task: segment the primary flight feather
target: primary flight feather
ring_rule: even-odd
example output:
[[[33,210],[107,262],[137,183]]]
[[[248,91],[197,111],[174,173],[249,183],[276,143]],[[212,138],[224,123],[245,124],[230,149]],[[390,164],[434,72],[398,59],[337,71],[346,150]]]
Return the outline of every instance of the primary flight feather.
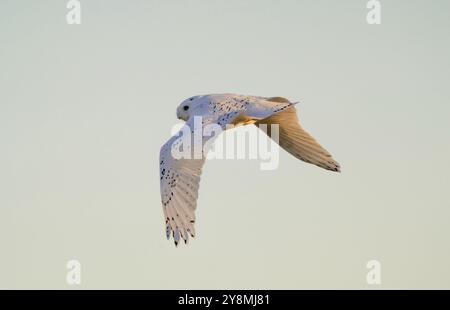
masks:
[[[341,167],[319,143],[301,127],[296,113],[295,104],[282,97],[261,97],[232,94],[211,94],[213,95],[194,96],[183,101],[177,109],[177,117],[187,122],[185,127],[193,133],[196,123],[196,118],[202,117],[200,125],[203,129],[206,125],[216,125],[225,131],[230,125],[267,124],[267,135],[271,137],[271,124],[279,124],[279,137],[278,144],[289,153],[301,160],[318,166],[328,170],[339,172]],[[166,224],[166,233],[168,240],[171,234],[177,246],[181,239],[186,243],[189,237],[195,237],[195,214],[201,173],[208,149],[206,144],[214,140],[216,136],[201,141],[195,141],[195,135],[192,133],[191,141],[193,145],[197,142],[202,146],[199,153],[195,154],[194,148],[188,150],[191,156],[187,158],[173,157],[173,150],[178,148],[181,142],[179,135],[172,136],[162,147],[160,153],[160,183],[161,197]]]

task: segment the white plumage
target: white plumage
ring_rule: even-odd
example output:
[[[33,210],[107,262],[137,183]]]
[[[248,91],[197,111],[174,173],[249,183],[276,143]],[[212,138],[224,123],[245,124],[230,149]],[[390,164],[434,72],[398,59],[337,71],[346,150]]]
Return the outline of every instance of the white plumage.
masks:
[[[270,137],[270,124],[279,124],[279,145],[294,156],[304,161],[332,171],[341,171],[338,163],[332,159],[331,155],[323,148],[305,131],[300,126],[293,103],[281,97],[273,97],[269,98],[231,94],[214,94],[192,97],[182,102],[177,109],[178,118],[185,120],[189,130],[194,131],[195,116],[201,116],[203,121],[201,125],[218,124],[224,131],[228,125],[268,124],[268,133]],[[167,239],[172,234],[176,246],[182,238],[186,243],[189,236],[195,237],[195,213],[201,173],[206,156],[207,150],[201,149],[200,156],[188,158],[175,158],[172,154],[172,148],[176,148],[179,138],[176,134],[162,146],[160,153],[160,176],[161,196],[166,224]],[[202,147],[210,139],[216,139],[215,135],[211,138],[203,138],[201,142]],[[194,134],[191,140],[194,144]]]

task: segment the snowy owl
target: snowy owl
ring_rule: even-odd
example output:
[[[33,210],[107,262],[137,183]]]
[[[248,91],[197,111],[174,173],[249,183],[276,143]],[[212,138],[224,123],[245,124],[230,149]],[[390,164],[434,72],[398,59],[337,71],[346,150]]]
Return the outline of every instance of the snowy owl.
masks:
[[[162,206],[166,223],[166,235],[169,240],[171,234],[177,246],[182,238],[186,244],[189,236],[195,237],[195,213],[201,172],[208,150],[205,146],[213,141],[216,136],[206,137],[195,138],[194,130],[195,120],[201,118],[200,127],[204,128],[209,125],[214,125],[224,130],[228,129],[230,125],[267,124],[267,133],[270,137],[270,125],[278,124],[278,138],[276,142],[284,149],[295,157],[305,162],[310,163],[331,171],[340,172],[340,166],[324,148],[318,144],[314,138],[301,128],[296,112],[295,104],[282,97],[266,97],[248,96],[233,94],[212,94],[191,97],[183,101],[177,108],[177,117],[186,122],[185,127],[194,135],[190,138],[194,146],[190,149],[184,146],[192,156],[188,157],[180,157],[174,156],[174,149],[178,149],[180,142],[180,135],[175,135],[162,146],[160,153],[160,186]],[[202,147],[195,157],[195,140],[200,143]]]

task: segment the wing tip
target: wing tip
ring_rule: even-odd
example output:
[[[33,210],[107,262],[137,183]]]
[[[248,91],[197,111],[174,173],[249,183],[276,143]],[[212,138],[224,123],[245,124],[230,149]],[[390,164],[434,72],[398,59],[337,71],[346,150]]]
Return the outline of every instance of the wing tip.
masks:
[[[341,173],[341,167],[339,163],[335,162],[329,162],[328,165],[323,166],[319,165],[321,167],[327,170],[333,171],[334,172]]]
[[[194,238],[195,238],[195,233],[192,229],[188,228],[184,229],[184,235],[177,227],[173,230],[171,226],[169,220],[167,220],[166,225],[166,236],[167,240],[170,240],[170,236],[171,234],[174,241],[175,247],[179,247],[177,246],[181,243],[180,240],[181,238],[187,246],[188,242],[189,244],[189,237]]]

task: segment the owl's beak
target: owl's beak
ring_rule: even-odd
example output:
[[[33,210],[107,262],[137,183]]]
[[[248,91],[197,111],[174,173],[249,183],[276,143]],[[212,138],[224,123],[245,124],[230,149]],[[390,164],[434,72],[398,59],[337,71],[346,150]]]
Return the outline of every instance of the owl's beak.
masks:
[[[184,121],[187,121],[187,117],[184,115],[183,114],[182,112],[181,114],[179,109],[177,109],[177,118]]]

